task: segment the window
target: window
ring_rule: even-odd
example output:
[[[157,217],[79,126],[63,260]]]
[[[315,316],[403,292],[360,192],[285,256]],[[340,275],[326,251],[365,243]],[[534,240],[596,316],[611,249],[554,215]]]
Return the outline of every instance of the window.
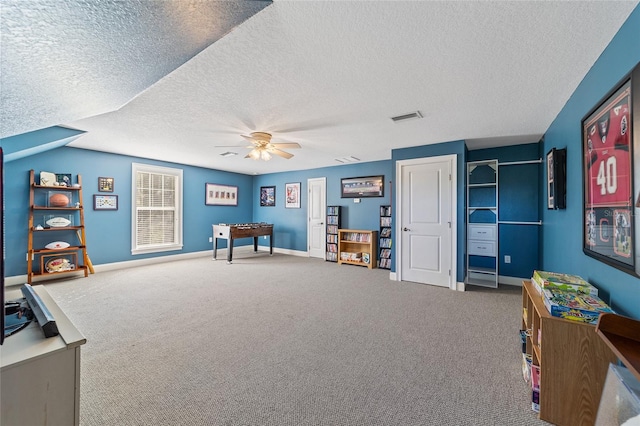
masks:
[[[134,163],[132,163],[132,189],[133,199],[132,204],[134,208],[132,214],[132,254],[151,253],[182,249],[182,186],[183,170],[177,169]]]

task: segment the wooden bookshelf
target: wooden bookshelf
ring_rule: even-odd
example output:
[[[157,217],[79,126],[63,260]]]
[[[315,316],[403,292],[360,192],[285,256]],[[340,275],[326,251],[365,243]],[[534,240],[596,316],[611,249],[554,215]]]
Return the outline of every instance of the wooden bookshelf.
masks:
[[[338,263],[365,266],[371,269],[375,268],[377,264],[377,247],[378,231],[362,230],[338,229]]]
[[[598,408],[609,365],[616,362],[616,356],[596,333],[595,325],[554,317],[546,309],[541,295],[531,281],[523,281],[522,300],[522,329],[527,331],[526,352],[532,356],[533,364],[540,366],[540,419],[559,425],[591,425],[595,423]]]

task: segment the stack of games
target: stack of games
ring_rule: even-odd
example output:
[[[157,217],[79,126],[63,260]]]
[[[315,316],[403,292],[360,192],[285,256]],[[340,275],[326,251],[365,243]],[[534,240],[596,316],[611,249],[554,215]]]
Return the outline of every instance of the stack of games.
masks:
[[[567,291],[577,292],[598,297],[598,289],[579,276],[575,275],[535,270],[533,275],[532,280],[539,292],[547,288],[557,289]]]
[[[553,316],[585,323],[596,324],[600,313],[615,313],[606,303],[596,296],[577,292],[564,290],[552,287],[543,288],[543,296],[545,306],[551,314]]]

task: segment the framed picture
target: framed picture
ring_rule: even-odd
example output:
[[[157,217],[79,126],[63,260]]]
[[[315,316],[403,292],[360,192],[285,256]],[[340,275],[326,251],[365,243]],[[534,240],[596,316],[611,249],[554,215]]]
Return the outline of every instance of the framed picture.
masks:
[[[236,186],[223,185],[210,183],[205,183],[205,205],[238,206],[238,187]]]
[[[552,148],[547,154],[547,179],[548,209],[566,209],[566,149],[560,149]]]
[[[345,178],[341,179],[341,198],[348,198],[379,197],[384,197],[384,175],[377,176],[360,177],[350,178]]]
[[[94,210],[118,210],[118,195],[107,195],[93,194],[94,204]]]
[[[584,253],[617,268],[634,275],[638,275],[638,262],[636,262],[636,245],[639,230],[634,218],[640,211],[640,198],[640,175],[640,136],[634,126],[634,114],[640,112],[640,65],[636,65],[633,71],[595,106],[582,120],[583,188],[583,249]]]
[[[300,201],[300,197],[301,183],[300,182],[296,183],[285,183],[285,208],[301,208]]]
[[[276,189],[275,186],[264,186],[260,188],[260,206],[275,206],[275,193]]]
[[[98,191],[101,192],[113,192],[114,190],[114,178],[108,177],[99,177],[98,180]]]

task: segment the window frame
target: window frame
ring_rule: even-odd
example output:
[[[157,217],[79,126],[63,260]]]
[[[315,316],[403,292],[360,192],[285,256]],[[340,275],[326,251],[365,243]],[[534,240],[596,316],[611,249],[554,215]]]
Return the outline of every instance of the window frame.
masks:
[[[183,246],[183,170],[181,169],[138,163],[132,163],[132,195],[131,254],[133,255],[182,250]],[[137,222],[139,209],[137,206],[137,174],[141,172],[159,174],[167,176],[172,176],[177,179],[175,187],[174,225],[175,241],[171,243],[142,245],[137,246]]]

